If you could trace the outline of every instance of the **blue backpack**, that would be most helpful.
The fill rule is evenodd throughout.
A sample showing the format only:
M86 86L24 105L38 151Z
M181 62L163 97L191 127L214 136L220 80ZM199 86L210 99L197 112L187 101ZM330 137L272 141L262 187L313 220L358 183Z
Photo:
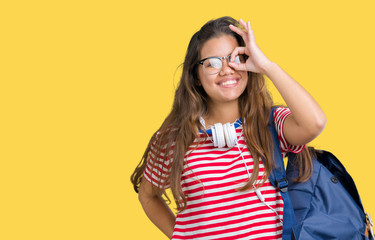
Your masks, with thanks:
M312 157L313 167L312 177L307 181L302 183L292 181L298 177L299 172L296 154L288 153L288 162L286 171L281 153L277 134L273 119L274 119L274 109L273 107L269 122L269 129L273 138L275 162L276 168L272 170L271 174L269 179L273 185L279 189L284 202L283 225L283 240L288 240L292 239L301 240L366 240L374 240L374 236L371 228L372 224L371 218L365 212L355 185L353 180L342 164L332 153L325 151L313 150L316 156Z

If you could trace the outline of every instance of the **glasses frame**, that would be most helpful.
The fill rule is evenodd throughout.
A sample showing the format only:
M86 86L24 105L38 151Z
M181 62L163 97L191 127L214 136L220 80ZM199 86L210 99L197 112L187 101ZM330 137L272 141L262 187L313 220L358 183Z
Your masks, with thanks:
M218 73L222 70L223 66L223 60L226 59L229 64L229 59L231 56L231 54L227 55L229 56L223 57L218 57L214 56L205 58L201 60L196 64L198 64L202 65L203 68L205 73L209 75L213 75ZM220 69L218 69L218 72L214 73L207 73L205 68L203 64L204 62L205 61L209 59L219 59L221 61L222 65ZM246 60L245 56L244 59Z

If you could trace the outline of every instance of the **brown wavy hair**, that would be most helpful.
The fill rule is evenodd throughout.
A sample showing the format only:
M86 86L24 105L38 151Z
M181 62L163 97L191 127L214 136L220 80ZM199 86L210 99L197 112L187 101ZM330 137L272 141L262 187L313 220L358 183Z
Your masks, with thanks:
M163 183L159 183L159 190L169 199L164 190L166 183L170 183L172 194L179 210L183 211L186 207L186 199L181 186L181 179L188 149L199 135L199 129L204 129L199 120L202 113L207 114L209 110L207 103L208 97L198 79L198 67L197 63L201 58L200 52L202 47L208 40L224 35L234 36L240 46L246 46L241 36L229 29L230 24L243 28L234 18L224 17L208 22L197 32L191 38L184 61L182 75L175 94L172 110L156 133L152 137L139 163L131 177L131 181L136 192L138 191L149 156L152 143L159 147L156 152L152 168L156 167L154 162L165 162L169 169L162 169L161 172L166 173L167 177ZM243 131L247 147L253 158L253 171L249 180L239 191L244 191L252 187L259 175L259 159L263 159L265 170L263 182L268 178L274 166L273 154L272 137L267 127L273 103L266 87L263 75L258 73L248 72L248 83L246 88L239 99L240 116L243 120ZM312 169L312 163L307 147L298 158L302 162L299 176L296 180L305 181L310 177Z

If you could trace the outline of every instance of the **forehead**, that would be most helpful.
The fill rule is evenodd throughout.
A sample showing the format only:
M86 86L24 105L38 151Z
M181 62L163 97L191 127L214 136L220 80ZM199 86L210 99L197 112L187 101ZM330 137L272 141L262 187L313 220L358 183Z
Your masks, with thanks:
M239 46L236 39L233 36L229 35L221 35L218 37L216 37L209 40L204 43L201 49L201 58L205 58L213 56L216 56L221 57L229 55L235 48Z

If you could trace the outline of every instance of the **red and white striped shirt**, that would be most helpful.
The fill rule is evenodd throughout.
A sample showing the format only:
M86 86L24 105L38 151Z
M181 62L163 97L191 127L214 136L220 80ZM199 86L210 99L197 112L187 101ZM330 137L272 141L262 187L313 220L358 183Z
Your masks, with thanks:
M253 159L247 148L242 131L242 123L236 129L239 148L220 148L214 147L210 139L202 143L192 152L188 151L181 180L182 188L187 200L187 205L185 210L177 214L173 235L172 239L218 239L222 240L247 239L282 239L282 224L274 212L259 200L254 190L238 191L248 180L248 176L240 150L251 175L253 168ZM163 182L168 174L168 169L171 165L170 161L162 163L157 162L151 174L151 169L155 156L155 146L151 149L148 163L143 176L155 186ZM280 146L283 157L289 151L297 153L302 151L305 146L289 146L283 134L283 124L285 119L291 112L288 108L278 107L275 112L275 123L279 138ZM267 179L259 189L269 206L276 210L281 218L283 214L283 201L279 192ZM260 182L264 172L264 165L260 159L258 181ZM207 135L203 133L200 138L205 139ZM169 188L169 182L165 186Z

